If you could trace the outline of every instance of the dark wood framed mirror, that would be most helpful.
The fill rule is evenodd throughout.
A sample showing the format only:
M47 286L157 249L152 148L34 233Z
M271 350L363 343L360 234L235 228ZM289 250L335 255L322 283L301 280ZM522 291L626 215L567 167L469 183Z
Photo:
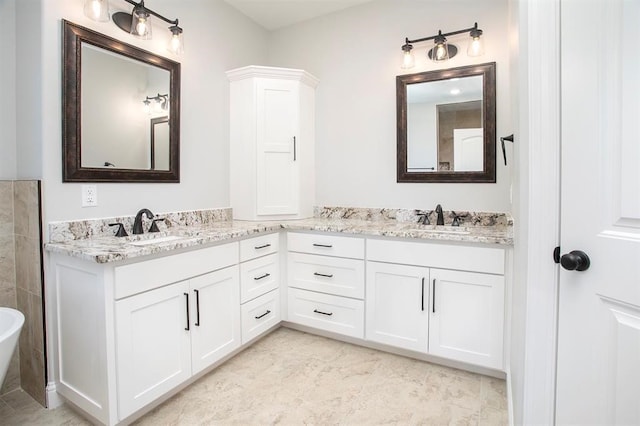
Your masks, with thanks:
M397 182L496 183L496 79L495 62L483 64L397 76L396 81L397 115Z
M62 114L63 182L180 182L180 64L176 62L64 20L63 22Z

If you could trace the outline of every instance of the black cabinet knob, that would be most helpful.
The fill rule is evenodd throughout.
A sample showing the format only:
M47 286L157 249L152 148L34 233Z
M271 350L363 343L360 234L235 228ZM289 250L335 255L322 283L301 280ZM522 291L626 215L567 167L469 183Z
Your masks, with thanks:
M574 250L567 254L562 255L560 259L560 263L563 268L567 270L586 271L590 266L590 260L587 254L582 251L578 250Z

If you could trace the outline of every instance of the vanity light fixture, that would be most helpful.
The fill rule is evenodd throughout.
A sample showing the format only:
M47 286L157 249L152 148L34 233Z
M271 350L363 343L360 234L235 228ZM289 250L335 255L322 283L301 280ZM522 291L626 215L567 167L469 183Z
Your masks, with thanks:
M114 23L122 30L144 40L148 40L152 38L152 27L150 19L152 15L172 25L168 27L171 34L167 49L174 54L179 55L183 53L184 49L183 30L179 25L178 19L171 20L152 10L145 6L144 0L137 2L133 0L123 0L134 6L131 13L121 12L117 12L112 15ZM101 21L109 21L109 10L108 0L85 0L84 7L84 14L92 20Z
M447 43L447 37L465 33L469 33L470 40L467 50L467 55L473 57L484 55L484 48L482 38L483 31L479 29L476 22L473 27L456 31L445 33L439 30L437 35L411 40L405 37L405 43L402 47L403 55L403 60L401 68L406 69L414 68L415 60L412 53L413 45L411 44L431 40L435 41L433 47L427 52L427 56L434 62L443 62L455 56L458 52L458 48L454 45Z

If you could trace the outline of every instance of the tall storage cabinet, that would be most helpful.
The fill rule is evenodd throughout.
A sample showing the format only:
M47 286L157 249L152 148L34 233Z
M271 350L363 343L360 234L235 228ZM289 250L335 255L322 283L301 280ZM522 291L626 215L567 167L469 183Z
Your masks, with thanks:
M235 219L244 220L293 219L312 217L315 198L314 137L315 89L319 80L303 70L255 66L249 66L226 72L230 82L230 171L231 205Z

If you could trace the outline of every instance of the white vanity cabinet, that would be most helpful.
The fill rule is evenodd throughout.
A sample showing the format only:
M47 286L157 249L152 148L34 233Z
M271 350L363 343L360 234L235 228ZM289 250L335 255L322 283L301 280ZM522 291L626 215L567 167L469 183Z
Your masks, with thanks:
M289 219L312 217L315 199L314 170L314 116L315 90L318 80L303 70L257 66L249 66L226 72L230 82L230 194L234 218L244 220Z
M427 352L428 345L429 303L429 269L422 267L374 262L367 262L366 311L366 336L367 340L421 352Z
M505 250L501 248L369 239L367 245L366 340L496 369L503 369L504 285Z
M289 232L287 235L288 321L299 324L358 338L364 338L364 239L320 234L297 233Z
M239 244L235 242L136 262L99 264L53 253L50 257L55 289L55 302L52 307L57 321L54 335L58 368L56 391L98 421L110 425L121 422L143 407L159 398L241 346L239 262Z
M242 344L247 343L279 324L281 319L280 302L280 274L279 233L273 233L240 241L240 281L242 336Z
M166 393L193 375L205 369L240 346L240 326L238 266L233 266L120 300L115 302L117 371L119 414L123 419Z

